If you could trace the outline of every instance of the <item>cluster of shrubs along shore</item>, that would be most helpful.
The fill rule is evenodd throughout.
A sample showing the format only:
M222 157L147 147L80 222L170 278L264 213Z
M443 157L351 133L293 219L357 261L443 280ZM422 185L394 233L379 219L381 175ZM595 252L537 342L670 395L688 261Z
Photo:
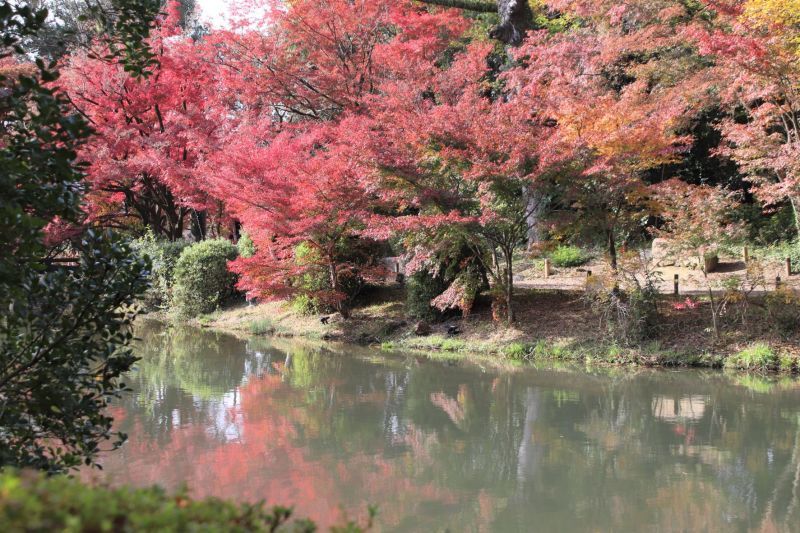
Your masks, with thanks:
M189 319L241 300L241 296L235 289L236 275L229 270L228 263L238 257L252 255L252 241L245 235L235 244L228 240L220 238L192 242L185 240L170 241L156 238L150 232L132 241L132 248L137 255L148 258L151 264L150 285L141 302L146 312L160 311L169 313L179 319Z
M9 532L38 531L72 531L77 532L132 531L184 532L189 531L276 532L312 533L318 527L308 519L294 519L292 509L283 507L266 508L263 504L236 503L215 498L193 499L185 491L170 494L158 487L144 488L113 488L87 486L75 479L64 476L47 477L34 471L19 472L8 470L0 474L0 531ZM370 527L374 513L372 509L364 525L352 522L330 529L340 533L358 533Z
M622 257L617 275L601 274L591 277L579 299L598 327L593 349L604 346L610 354L599 358L613 362L722 367L755 372L798 372L798 354L783 348L800 334L800 294L787 285L758 296L736 276L722 282L710 296L677 299L657 291L658 274L652 269L642 269ZM146 235L133 241L134 250L152 261L151 285L143 301L146 310L163 312L182 320L199 318L201 323L211 313L243 302L243 295L235 289L236 275L229 270L229 262L238 257L251 257L256 249L245 233L236 244L224 239L170 242ZM434 339L397 343L398 335L425 337L445 323L452 325L467 316L479 300L490 300L492 320L502 321L495 311L496 293L476 267L463 268L463 257L448 257L438 268L419 271L402 280L404 328L394 328L386 335L360 335L376 344L399 347L426 346L433 350L466 351L471 343L452 337L444 336L440 347ZM289 303L295 315L320 316L324 321L338 309L312 295L329 290L325 269L303 268L294 283L299 289ZM724 349L678 355L666 348L653 351L650 347L663 341L674 341L681 333L665 330L670 323L687 318L680 313L691 314L696 324L702 324L710 344ZM580 358L581 347L545 346L542 340L533 339L478 349L519 360ZM593 253L576 246L563 244L539 255L558 268L574 268L588 263ZM363 305L372 285L356 273L352 278L343 277L342 289L349 307ZM457 308L435 305L457 279L467 279ZM247 324L251 334L268 334L277 332L271 316ZM302 268L317 261L314 250L301 243L293 253ZM376 263L385 250L352 250L353 261ZM758 263L753 260L746 274L749 280L758 282ZM595 353L584 358L598 359ZM686 351L698 347L686 345Z

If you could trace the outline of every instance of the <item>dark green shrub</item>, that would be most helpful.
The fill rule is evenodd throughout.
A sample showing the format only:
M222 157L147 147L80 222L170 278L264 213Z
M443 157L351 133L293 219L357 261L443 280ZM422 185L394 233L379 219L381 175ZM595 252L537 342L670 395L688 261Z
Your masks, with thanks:
M763 246L768 246L793 240L797 235L794 219L794 213L790 204L786 204L766 214L762 205L755 203L741 203L732 214L733 221L745 223L748 241Z
M431 305L431 301L442 293L446 288L444 281L438 276L433 276L426 270L421 270L408 277L406 283L406 312L410 317L425 320L438 320L443 314Z
M30 473L19 475L13 472L0 473L0 530L9 532L26 531L125 531L133 532L158 531L162 532L207 531L252 532L312 532L316 530L315 524L308 520L292 520L292 509L280 507L265 508L263 504L236 504L229 501L213 498L196 501L183 492L172 495L157 487L138 489L126 487L113 489L87 486L74 479L60 476L48 478ZM342 526L341 531L359 532L364 530L354 522ZM375 512L371 508L366 528L370 528Z
M122 444L126 436L112 429L112 419L106 409L111 398L127 389L119 377L129 370L136 360L127 346L131 338L130 327L135 316L134 301L146 288L147 264L131 254L129 247L118 237L88 229L81 241L72 248L78 255L72 268L53 268L48 271L31 270L16 299L8 299L7 286L0 281L0 300L10 312L0 315L0 469L7 466L30 467L56 472L92 463L102 443L106 449Z
M156 238L152 232L148 232L145 236L136 239L131 242L131 247L138 257L149 258L152 266L150 276L150 286L141 300L146 310L164 309L168 307L171 300L174 270L179 257L185 248L191 244L187 241L169 241Z
M0 115L3 121L0 130L0 467L19 465L56 471L92 461L101 442L107 450L117 442L105 406L123 387L118 378L135 361L125 347L130 339L128 330L134 315L130 306L145 288L147 264L133 257L128 246L110 232L77 228L86 217L83 191L89 188L84 180L85 166L77 160L77 154L93 133L90 126L52 82L58 78L55 62L37 57L35 40L47 26L48 10L36 8L43 3L2 1L0 5L0 71ZM127 68L138 54L160 5L153 3L125 13L124 30L140 39L120 39L129 55L124 58ZM13 66L18 59L32 66L15 72ZM112 31L105 36L117 40ZM70 255L58 257L68 248ZM45 232L48 222L55 223ZM70 261L66 265L55 259Z
M554 266L564 268L579 266L588 262L589 258L580 248L573 246L560 246L551 252L550 258Z
M171 307L181 317L188 318L213 311L235 294L236 275L228 270L228 262L237 257L237 248L230 242L223 239L215 239L196 243L184 249L175 265Z

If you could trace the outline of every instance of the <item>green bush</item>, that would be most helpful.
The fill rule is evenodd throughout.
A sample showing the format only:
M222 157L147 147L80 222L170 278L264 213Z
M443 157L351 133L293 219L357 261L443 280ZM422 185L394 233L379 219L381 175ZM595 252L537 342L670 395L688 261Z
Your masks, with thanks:
M248 258L254 256L256 252L255 244L247 232L242 232L240 237L236 245L238 252L239 256L244 258Z
M331 303L329 298L321 298L317 295L331 295L332 287L327 261L323 260L318 249L305 242L299 244L295 249L295 261L298 266L303 267L303 273L293 278L293 284L298 290L298 295L293 298L292 305L297 313L309 315L331 312L341 308ZM366 284L361 269L375 262L372 254L376 253L370 241L353 239L339 244L336 250L336 261L341 264L348 264L347 268L339 268L337 283L339 292L345 297L340 307L350 308Z
M305 271L295 279L294 283L302 292L292 299L292 306L296 313L306 315L314 315L332 310L312 294L314 293L328 291L331 286L327 270L323 266L318 250L306 243L300 243L295 249L295 262L300 266L305 267Z
M589 258L580 248L573 246L559 246L550 254L550 258L554 266L564 268L579 266L588 262Z
M223 239L203 241L192 245L183 250L175 266L172 300L172 308L178 316L189 318L213 311L235 294L236 275L228 270L228 262L237 257L237 248L230 242Z
M304 315L315 315L331 311L331 309L323 304L316 298L307 294L300 294L292 297L291 304L292 308L297 314Z
M766 214L762 205L755 203L742 203L731 214L734 221L745 223L748 241L760 246L769 246L783 243L797 236L794 220L794 212L789 202Z
M779 355L779 366L781 371L786 372L794 372L797 367L798 361L795 357L787 353L783 353Z
M725 367L743 370L761 372L766 372L778 369L780 362L778 355L767 345L763 343L756 343L725 360Z
M215 498L196 500L182 492L172 495L157 487L138 489L126 487L113 489L87 486L74 479L61 476L47 477L26 472L22 475L8 472L0 474L0 530L10 532L35 531L128 531L132 532L157 531L164 532L207 531L254 532L311 532L316 530L315 524L308 520L292 520L292 509L282 507L264 508L263 504L238 504ZM335 530L353 532L364 531L358 524L351 523ZM371 509L366 528L370 528L375 509Z
M441 318L442 314L431 305L431 300L438 296L444 291L446 287L440 276L433 276L428 272L423 270L414 273L407 279L406 286L406 311L409 316L414 318L426 320L436 320Z
M146 310L164 309L168 307L171 299L173 283L173 277L175 266L183 250L191 244L187 241L170 241L158 239L149 231L144 236L133 240L130 247L139 258L149 258L152 265L150 276L150 286L142 298L142 302Z

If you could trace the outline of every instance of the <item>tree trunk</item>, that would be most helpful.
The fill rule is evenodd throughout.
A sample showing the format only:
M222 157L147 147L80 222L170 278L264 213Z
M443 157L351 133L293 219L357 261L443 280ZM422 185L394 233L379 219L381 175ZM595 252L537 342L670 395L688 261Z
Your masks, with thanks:
M715 339L720 339L720 333L718 321L718 314L716 306L716 302L713 295L713 290L707 280L708 289L707 287L708 292L711 310L712 318L712 325L715 337Z
M542 225L542 220L544 213L545 202L543 196L531 186L526 186L523 190L523 196L526 213L526 230L527 246L529 250L537 244L542 242L545 237Z
M522 435L517 453L517 478L518 484L522 487L534 479L539 466L544 451L541 443L537 444L534 438L534 426L539 417L541 400L541 394L539 390L529 386L526 390L525 405L525 414Z
M508 324L512 324L515 319L512 303L513 295L513 256L511 251L505 250L504 253L506 261L506 266L505 271L506 275L505 288L505 295Z
M718 321L718 311L711 284L708 278L708 273L705 266L704 254L700 253L698 257L702 270L708 294L712 317L712 323L715 339L720 339L720 333Z
M617 258L617 253L615 241L615 236L613 230L607 230L607 243L611 269L616 273L618 265Z
M203 240L206 238L207 230L207 215L206 211L198 211L192 208L191 213L191 232L194 240L198 242Z
M338 279L338 274L335 262L331 259L329 259L329 277L332 291L335 293L338 298L340 290ZM350 311L345 298L337 299L335 305L335 309L346 319L350 317Z

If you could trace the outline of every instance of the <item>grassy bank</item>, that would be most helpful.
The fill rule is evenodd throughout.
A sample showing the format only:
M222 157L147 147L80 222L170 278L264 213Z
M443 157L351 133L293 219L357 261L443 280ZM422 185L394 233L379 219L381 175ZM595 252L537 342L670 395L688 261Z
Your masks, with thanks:
M320 316L305 316L297 313L286 302L271 302L238 306L201 316L193 321L198 326L231 332L244 336L300 337L309 339L371 345L389 351L414 350L447 357L493 359L503 363L547 360L616 365L727 368L765 373L778 371L788 373L798 372L800 357L800 339L778 335L766 326L758 327L753 320L747 327L725 326L717 340L709 329L705 305L701 300L696 308L675 310L666 297L661 308L661 324L653 339L636 345L624 346L606 335L597 318L575 293L520 291L516 301L518 320L510 327L492 321L488 302L479 301L472 316L464 319L457 317L430 325L430 334L417 335L417 321L407 317L401 288L386 287L375 291L356 309L347 321L336 315L327 315L327 323L323 323Z

